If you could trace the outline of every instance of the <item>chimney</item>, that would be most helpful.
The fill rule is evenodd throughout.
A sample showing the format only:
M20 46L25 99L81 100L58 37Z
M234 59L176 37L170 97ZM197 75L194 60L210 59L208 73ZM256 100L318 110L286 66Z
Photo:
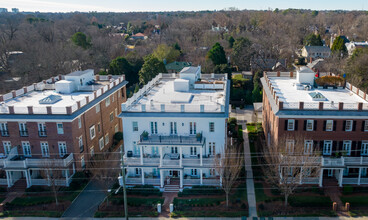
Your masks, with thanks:
M311 56L310 58L310 63L314 62L313 61L313 58Z

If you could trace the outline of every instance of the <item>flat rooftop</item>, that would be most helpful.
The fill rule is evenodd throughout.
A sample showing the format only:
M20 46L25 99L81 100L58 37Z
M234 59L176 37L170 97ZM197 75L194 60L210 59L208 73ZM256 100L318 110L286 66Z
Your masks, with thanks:
M274 88L274 91L276 91L280 101L288 103L297 102L306 102L304 103L313 102L317 102L315 103L322 102L329 103L333 102L337 104L337 103L341 102L346 103L368 103L368 102L359 96L348 89L344 88L336 89L323 89L313 88L310 90L297 90L296 87L297 83L298 83L296 79L285 77L268 77ZM308 93L317 92L323 95L327 99L324 101L314 101Z
M201 74L202 83L194 84L194 87L190 87L188 91L183 92L174 90L174 81L179 78L174 77L170 74L161 74L162 77L158 76L150 82L152 85L142 89L126 102L126 112L202 112L224 112L224 108L226 101L226 93L227 79L223 78L222 80L218 79L204 78L203 77L210 74Z

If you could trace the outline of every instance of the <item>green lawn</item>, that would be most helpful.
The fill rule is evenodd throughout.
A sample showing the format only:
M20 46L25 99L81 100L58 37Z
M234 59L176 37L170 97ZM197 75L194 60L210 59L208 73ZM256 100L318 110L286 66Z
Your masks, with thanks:
M163 204L164 200L165 199L161 197L157 198L140 198L128 197L127 201L129 206L134 206L151 205L160 203ZM110 200L113 204L122 205L124 204L124 198L122 197L111 197Z
M174 211L171 215L171 217L237 217L248 216L248 211L194 211L196 212L190 211Z
M331 207L332 209L332 202L328 196L304 196L294 195L289 197L289 204L294 207Z
M352 208L358 206L368 206L368 197L366 196L341 196L341 200L344 204L349 201L351 209Z
M118 212L111 212L97 211L94 215L95 218L99 218L114 217L123 217L125 216L124 211ZM129 211L128 213L129 217L133 217L131 216L138 217L157 217L158 215L159 214L155 211L152 211L136 212Z
M54 211L29 211L25 212L21 211L5 211L0 213L0 217L21 217L25 216L40 217L61 217L63 213L64 212Z

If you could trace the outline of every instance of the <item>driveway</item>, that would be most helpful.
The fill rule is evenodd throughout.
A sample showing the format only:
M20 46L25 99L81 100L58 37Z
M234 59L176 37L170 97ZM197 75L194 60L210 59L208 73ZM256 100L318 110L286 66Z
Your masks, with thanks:
M73 202L70 206L64 213L62 217L69 218L75 218L77 219L82 217L86 218L87 217L93 217L95 212L96 212L99 204L105 199L106 195L107 192L104 192L103 188L101 187L97 181L90 181L85 188Z

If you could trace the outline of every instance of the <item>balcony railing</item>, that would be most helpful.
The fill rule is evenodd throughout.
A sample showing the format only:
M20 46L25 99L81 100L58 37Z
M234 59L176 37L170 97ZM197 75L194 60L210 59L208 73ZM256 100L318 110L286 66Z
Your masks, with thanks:
M0 167L9 168L27 168L32 167L36 168L47 167L53 166L51 167L66 167L74 160L73 158L73 154L70 154L69 156L64 159L48 159L24 158L17 160L11 160L7 158L5 159L1 159L0 162Z
M45 129L44 131L38 131L39 136L42 137L47 137L47 133Z
M28 130L19 130L19 132L20 136L25 137L29 136L28 135Z
M146 136L141 135L140 138L138 145L197 145L202 146L205 142L205 138L201 136L201 137L192 136L190 135L186 136L176 135L149 135L145 137Z

